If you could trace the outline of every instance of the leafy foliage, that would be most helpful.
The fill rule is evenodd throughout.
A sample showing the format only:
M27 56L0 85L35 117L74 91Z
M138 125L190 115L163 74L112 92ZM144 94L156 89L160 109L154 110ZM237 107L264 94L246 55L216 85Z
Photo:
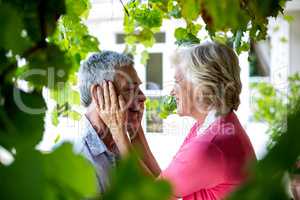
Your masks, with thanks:
M146 107L146 121L147 125L146 132L153 132L157 133L158 132L162 132L163 130L162 118L160 117L161 105L161 97L157 97L153 98L149 97L151 98L147 98L145 103Z
M124 30L127 35L126 35L125 39L126 43L132 45L137 42L143 43L142 44L146 47L151 47L154 43L155 42L154 33L158 32L160 30L156 28L159 28L162 24L162 13L159 9L151 8L147 6L144 4L139 4L138 1L131 1L126 7L129 13L129 16L125 14L124 22L124 26L125 26Z
M90 51L98 50L98 43L96 39L89 35L79 15L87 15L88 1L57 0L53 1L23 1L19 0L7 1L0 1L0 21L2 29L0 36L0 124L0 145L10 152L15 161L9 166L5 166L0 163L0 188L1 199L79 199L95 196L97 191L94 170L88 162L80 156L74 156L71 145L64 145L49 154L44 154L34 149L42 137L44 129L44 120L46 105L42 96L42 89L47 87L53 91L53 98L58 97L61 90L56 89L58 84L74 79L74 73L78 68L80 60ZM67 103L78 104L78 101L69 99L65 101L58 101L58 103ZM24 84L19 83L28 83L28 89L24 88Z
M267 155L254 166L253 166L250 180L229 198L231 200L236 200L243 199L247 200L258 199L277 199L286 200L291 199L287 193L286 188L286 184L284 176L287 171L294 167L295 162L297 161L300 154L300 148L298 144L300 137L298 133L299 128L300 110L300 101L299 96L295 100L294 109L289 111L287 114L287 129L283 130L278 130L279 137L276 144L273 146L271 148Z
M264 1L250 0L230 0L220 1L198 0L150 0L145 3L141 1L131 1L125 6L126 11L124 23L124 30L127 35L127 40L128 44L132 45L136 43L140 43L147 47L151 47L155 41L153 35L161 26L163 20L183 18L186 22L186 27L178 27L174 34L178 45L195 43L199 43L202 39L197 36L203 26L207 29L212 40L221 41L235 48L238 53L249 50L249 40L245 39L244 35L249 35L252 40L258 40L265 39L267 32L268 17L275 17L280 13L282 13L286 0L268 0ZM196 29L190 27L197 27Z
M175 97L171 96L168 96L164 97L161 107L160 116L160 117L164 119L168 117L167 116L171 114L175 114L176 112L177 106Z
M196 31L190 31L187 29L180 27L175 30L175 37L177 41L176 42L178 45L189 44L199 43L201 41L195 36L201 27L199 26L198 26L199 28L196 28Z
M169 115L174 114L176 114L177 105L176 102L175 97L171 96L165 96L165 97L158 99L153 99L147 98L146 102L145 102L147 114L147 118L149 117L150 119L152 113L155 115L159 114L159 117L163 119L166 119Z
M77 77L75 74L78 70L80 65L80 61L84 59L89 52L94 52L99 51L99 43L97 39L93 36L89 35L87 27L83 24L83 20L88 16L88 12L90 7L90 2L87 0L80 0L75 3L71 0L67 0L66 3L67 13L58 20L57 28L53 36L48 39L52 42L57 45L63 50L65 51L69 62L70 71L67 75L68 81L66 82L60 82L60 84L56 84L54 88L50 88L51 98L56 101L56 105L52 113L52 121L54 125L58 125L60 116L64 117L68 116L75 120L80 119L80 114L72 107L80 105L80 97L78 91L74 89L77 82Z
M171 189L170 185L166 182L161 180L154 180L153 177L146 176L142 170L139 166L138 159L133 153L131 156L122 161L112 173L112 184L110 188L107 192L103 197L103 199L134 200L141 200L139 199L148 200L155 200L153 199L161 200L165 200L170 199Z
M0 111L1 115L0 122L1 127L0 134L0 145L8 149L16 148L17 153L27 149L32 149L41 139L41 134L43 130L43 120L45 108L45 104L42 97L40 93L34 92L29 94L11 86L7 86L2 92L3 96L5 96L4 104L0 107ZM36 113L35 115L28 114L29 108L33 113L35 109L41 109L40 113ZM13 95L15 94L19 95L16 97ZM27 127L31 127L30 129Z
M80 156L74 156L72 152L72 146L69 144L65 144L50 154L43 154L33 149L28 149L19 153L16 157L15 161L8 167L2 166L0 164L0 176L1 180L0 184L1 188L1 198L6 199L30 199L34 200L47 199L79 199L83 197L93 197L97 194L96 181L94 174L94 170L87 160L86 160Z
M0 1L1 21L5 31L1 31L0 56L0 127L0 145L10 152L14 159L13 163L7 166L0 164L0 188L1 199L73 199L94 198L97 194L97 183L94 170L88 162L80 156L73 154L72 146L68 144L63 145L54 151L48 154L35 150L36 146L41 139L44 128L44 121L46 105L42 96L42 90L47 87L50 91L50 97L55 100L56 104L55 108L52 112L52 121L56 126L59 122L59 116L69 116L75 120L79 119L81 115L72 108L80 105L79 95L74 86L77 82L75 73L78 69L80 62L89 52L99 51L97 39L89 35L87 27L83 24L83 19L88 15L89 1L85 0L75 1L71 0L61 1L21 1ZM152 178L143 175L137 166L137 160L132 158L120 165L121 169L114 183L116 187L112 186L112 190L117 189L118 193L114 192L106 195L105 199L125 198L124 193L124 186L127 185L127 192L135 199L168 199L170 192L170 188L168 184L162 181L155 182ZM28 84L29 88L24 88L19 82ZM127 180L130 184L119 185ZM128 177L134 178L134 182L130 182ZM136 188L141 186L141 190Z
M281 91L276 89L272 84L268 83L254 83L250 86L259 93L253 96L255 113L254 112L254 116L255 120L259 121L263 121L267 123L269 128L267 131L271 136L271 140L269 143L269 148L273 146L277 142L279 137L280 137L280 133L286 129L286 122L287 112L290 110L294 110L297 103L297 99L300 94L300 76L298 72L288 78L288 87L286 91Z

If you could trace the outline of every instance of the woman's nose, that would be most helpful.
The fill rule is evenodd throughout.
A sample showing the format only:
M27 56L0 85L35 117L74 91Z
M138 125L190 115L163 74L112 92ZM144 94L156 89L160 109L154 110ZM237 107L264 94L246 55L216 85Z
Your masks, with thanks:
M173 88L170 93L171 96L175 96L175 89Z

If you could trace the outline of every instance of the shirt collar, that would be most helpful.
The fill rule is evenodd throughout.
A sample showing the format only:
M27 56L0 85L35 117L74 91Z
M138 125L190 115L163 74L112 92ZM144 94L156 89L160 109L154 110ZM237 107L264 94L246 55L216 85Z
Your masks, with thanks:
M106 146L102 140L99 137L88 118L84 115L83 116L83 137L83 141L84 139L93 156L97 156L102 153L107 152L108 152L108 150Z
M204 133L204 131L208 129L210 126L212 124L217 120L219 116L218 117L217 113L215 109L213 109L209 111L203 123L199 128L197 132L197 134L198 136Z
M201 126L198 127L197 132L197 136L204 134L204 132L214 124L219 123L223 123L222 120L227 116L231 116L228 114L232 113L231 111L227 111L226 114L222 115L221 115L214 109L213 109L209 111L204 121Z

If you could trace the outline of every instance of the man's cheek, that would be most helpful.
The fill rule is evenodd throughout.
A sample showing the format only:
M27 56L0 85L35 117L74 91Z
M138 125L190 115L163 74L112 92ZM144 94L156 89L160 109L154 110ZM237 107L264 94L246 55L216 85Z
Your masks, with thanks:
M139 124L141 122L143 114L142 116L142 113L140 113L132 115L128 121L130 123L135 124Z
M128 121L132 123L137 119L136 114L129 113L128 117Z
M144 111L145 107L143 102L142 104L139 105L139 109L140 111Z

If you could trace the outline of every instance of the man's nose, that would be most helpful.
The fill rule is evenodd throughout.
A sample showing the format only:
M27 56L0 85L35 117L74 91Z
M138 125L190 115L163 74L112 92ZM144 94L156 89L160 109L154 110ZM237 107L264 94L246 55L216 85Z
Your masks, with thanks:
M137 98L138 102L142 103L146 101L146 97L142 91L140 89L137 95Z

